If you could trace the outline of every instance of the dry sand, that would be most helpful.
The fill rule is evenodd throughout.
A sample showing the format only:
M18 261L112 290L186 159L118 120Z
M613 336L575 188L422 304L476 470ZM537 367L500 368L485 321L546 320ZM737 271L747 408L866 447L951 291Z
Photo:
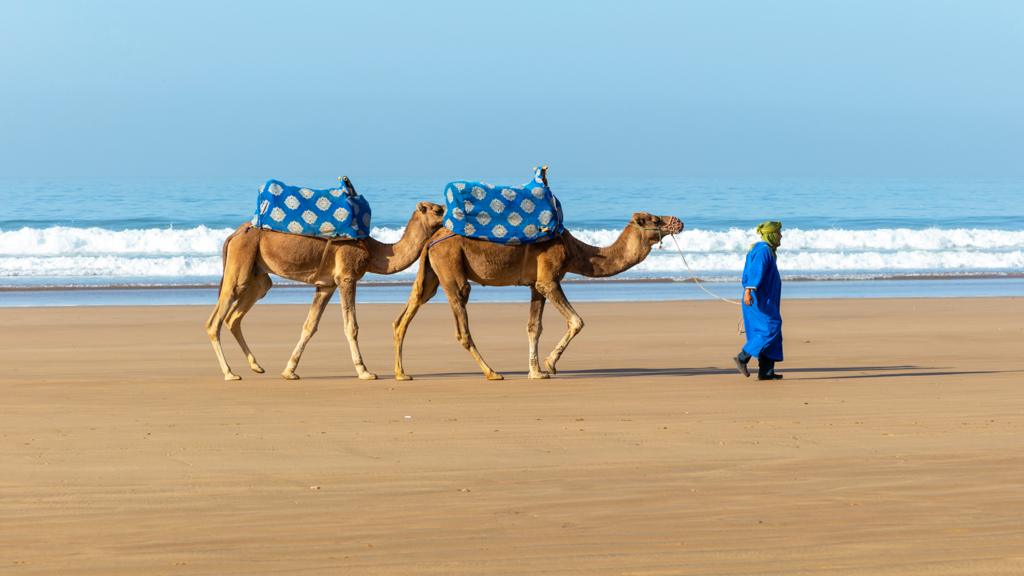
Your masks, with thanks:
M579 305L588 325L566 353L558 376L545 382L525 380L527 305L473 304L470 310L478 346L507 380L487 383L457 341L446 304L427 305L412 327L405 360L415 382L390 380L392 305L361 305L361 340L368 365L386 379L366 383L355 379L334 305L300 365L301 381L289 382L277 377L298 334L306 307L258 305L246 323L248 338L269 374L251 375L227 330L224 347L243 381L223 383L202 327L209 308L0 309L0 573L5 574L840 574L1024 574L1024 299L795 301L786 302L786 380L771 384L737 376L728 360L740 345L734 308L715 302ZM557 313L548 309L544 349L550 349L565 327Z

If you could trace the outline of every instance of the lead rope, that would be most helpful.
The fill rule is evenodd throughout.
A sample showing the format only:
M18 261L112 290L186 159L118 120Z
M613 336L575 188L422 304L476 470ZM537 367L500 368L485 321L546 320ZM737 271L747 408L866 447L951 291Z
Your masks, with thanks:
M687 269L690 273L690 277L698 287L706 293L714 298L724 302L736 305L740 305L739 301L728 299L720 296L708 290L698 278L690 266L674 234L671 235L671 237L675 245L676 249L683 261ZM742 320L737 322L737 334L743 334L744 332L742 328Z
M676 247L677 252L678 252L691 276L690 277L699 288L709 295L719 300L736 305L740 305L740 302L722 297L708 290L698 278L688 263L682 250L674 234L669 236L671 237Z

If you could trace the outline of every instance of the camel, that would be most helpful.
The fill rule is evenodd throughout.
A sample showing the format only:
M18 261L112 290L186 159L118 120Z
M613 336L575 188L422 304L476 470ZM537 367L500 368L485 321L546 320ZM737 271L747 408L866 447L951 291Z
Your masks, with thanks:
M684 223L674 216L657 216L642 211L634 214L616 241L609 247L595 247L578 240L566 230L557 238L531 244L507 245L455 235L440 229L422 251L419 268L407 305L393 324L395 351L395 376L397 380L410 380L402 366L402 348L407 329L419 308L435 295L439 285L444 289L455 318L457 340L468 350L488 380L500 380L504 377L492 369L484 360L475 346L470 332L466 306L470 293L470 281L487 286L523 285L531 288L530 316L527 329L529 345L529 378L546 378L557 372L556 365L569 343L583 328L583 321L563 293L560 282L568 272L590 277L607 277L623 272L645 259L653 246L666 236L680 232ZM567 332L545 360L546 372L540 369L537 348L542 329L541 321L545 304L549 300L567 320Z
M225 321L247 358L250 368L257 373L265 372L253 355L242 334L241 321L255 303L267 293L272 286L269 273L315 286L316 292L298 342L282 374L286 380L300 379L295 371L305 347L317 329L322 314L335 291L340 287L342 312L353 363L360 379L371 380L378 376L366 369L358 344L358 326L355 313L356 282L368 271L379 274L395 274L414 264L427 240L442 226L444 207L428 202L420 202L407 224L402 237L396 244L386 244L369 237L364 240L330 240L257 228L248 223L241 226L226 239L222 250L224 266L217 304L206 324L206 329L226 381L239 380L240 376L232 372L224 357L220 341L220 330Z

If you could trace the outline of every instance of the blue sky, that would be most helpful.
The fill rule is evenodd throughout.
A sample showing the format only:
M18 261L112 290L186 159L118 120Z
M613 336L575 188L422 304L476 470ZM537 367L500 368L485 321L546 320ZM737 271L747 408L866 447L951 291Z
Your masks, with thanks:
M553 165L564 176L1024 176L1024 3L977 1L524 2L71 2L2 0L0 12L0 176L236 176L365 174L403 176L516 174L540 161Z

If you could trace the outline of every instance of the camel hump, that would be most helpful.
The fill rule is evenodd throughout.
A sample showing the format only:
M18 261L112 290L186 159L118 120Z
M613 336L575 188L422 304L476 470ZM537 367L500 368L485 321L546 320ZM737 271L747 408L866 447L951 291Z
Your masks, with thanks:
M256 210L252 220L253 226L274 231L333 239L363 239L369 236L371 225L371 209L368 201L356 191L354 186L348 178L344 176L339 178L339 187L320 189L289 185L277 180L268 180L259 191Z
M444 225L451 232L458 235L508 245L518 245L540 242L560 236L564 229L561 205L548 186L546 174L547 166L534 168L534 177L522 186L498 185L475 181L452 181L445 188L446 211Z

